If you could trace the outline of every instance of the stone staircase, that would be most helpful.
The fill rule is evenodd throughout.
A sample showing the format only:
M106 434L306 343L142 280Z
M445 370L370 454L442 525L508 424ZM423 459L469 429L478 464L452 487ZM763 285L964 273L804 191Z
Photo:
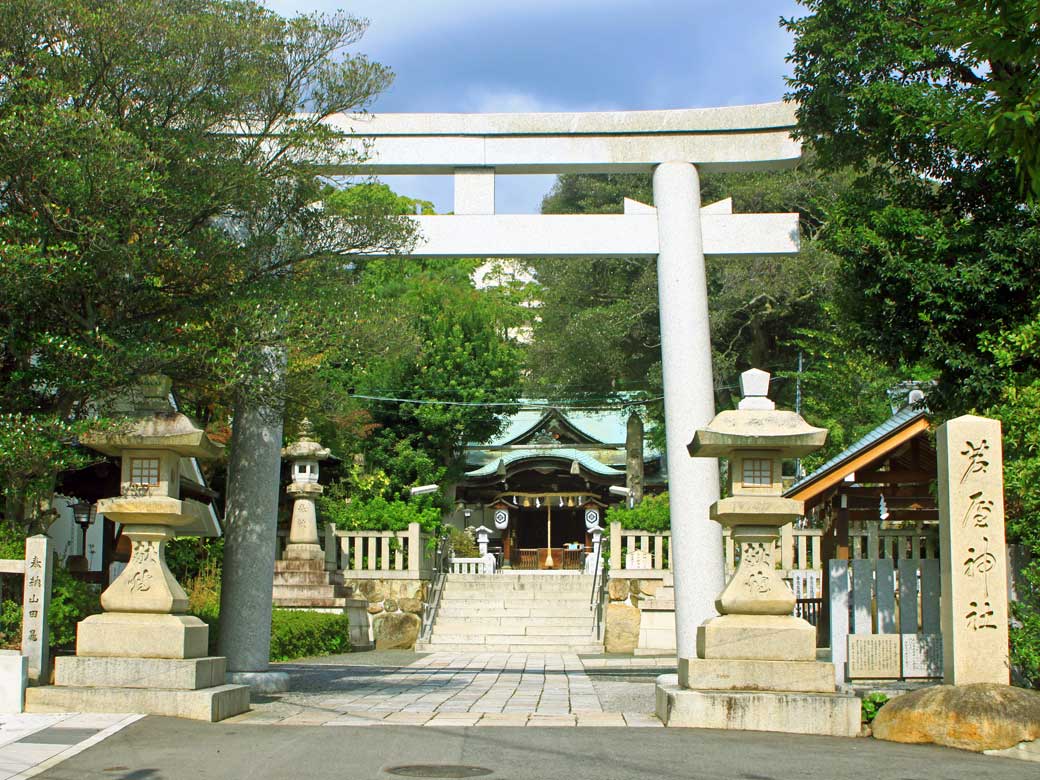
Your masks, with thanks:
M303 608L332 610L346 608L353 596L352 588L345 585L341 574L325 570L324 560L276 560L273 584L273 606L277 608Z
M594 617L589 606L593 578L587 575L546 572L501 572L491 575L467 574L447 574L430 641L416 644L417 651L480 652L502 652L603 653L603 644L594 636Z

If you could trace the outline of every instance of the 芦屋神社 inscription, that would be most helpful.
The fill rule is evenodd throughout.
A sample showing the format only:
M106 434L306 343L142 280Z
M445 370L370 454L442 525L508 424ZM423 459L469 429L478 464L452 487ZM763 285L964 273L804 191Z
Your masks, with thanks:
M942 564L942 627L945 682L951 684L982 682L1009 683L1006 575L1001 433L999 421L973 416L963 416L947 422L937 431L938 491L940 510L940 540Z

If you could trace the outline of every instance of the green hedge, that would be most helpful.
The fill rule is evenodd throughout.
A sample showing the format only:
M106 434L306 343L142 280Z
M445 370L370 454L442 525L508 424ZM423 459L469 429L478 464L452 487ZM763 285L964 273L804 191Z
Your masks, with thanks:
M273 614L270 653L270 661L285 661L297 658L328 655L350 652L349 623L347 615L289 610L274 610Z
M286 661L298 658L347 653L351 651L349 635L349 621L346 615L303 611L275 609L272 614L270 661ZM218 655L219 616L215 610L198 610L194 613L209 625L209 646L211 655Z

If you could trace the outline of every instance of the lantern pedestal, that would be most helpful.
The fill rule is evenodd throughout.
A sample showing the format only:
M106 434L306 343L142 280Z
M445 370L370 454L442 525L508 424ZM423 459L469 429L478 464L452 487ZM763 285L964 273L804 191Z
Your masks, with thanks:
M292 515L289 540L282 557L283 560L316 560L324 562L325 556L319 543L317 527L315 501L323 492L323 487L316 483L292 483L286 488L286 492L295 499Z

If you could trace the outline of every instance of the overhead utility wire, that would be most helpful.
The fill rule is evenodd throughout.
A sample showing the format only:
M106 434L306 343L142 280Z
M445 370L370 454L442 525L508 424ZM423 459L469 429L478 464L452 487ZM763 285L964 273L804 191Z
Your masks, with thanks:
M532 407L586 409L624 408L632 406L640 406L663 400L663 396L622 402L590 404L569 404L565 402L544 401L540 402L521 401L507 402L470 402L427 399L414 399L358 394L350 394L349 397L365 400L416 404L421 405L438 405L472 407Z

